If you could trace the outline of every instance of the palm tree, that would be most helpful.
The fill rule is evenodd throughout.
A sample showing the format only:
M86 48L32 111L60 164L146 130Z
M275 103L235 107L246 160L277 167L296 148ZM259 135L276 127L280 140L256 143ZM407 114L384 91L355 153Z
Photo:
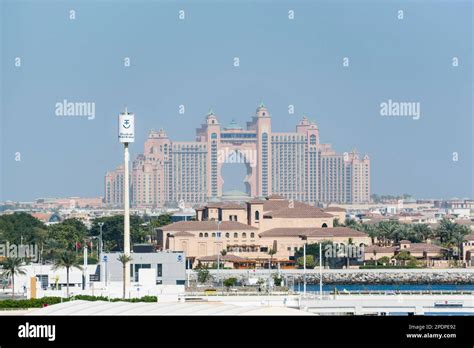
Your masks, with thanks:
M460 225L451 221L447 219L443 219L440 223L439 227L435 231L436 235L439 239L442 245L446 247L451 248L454 246L461 250L465 235L469 234L471 232L467 226ZM462 259L460 253L458 259Z
M393 238L396 232L399 228L399 223L395 221L382 221L377 224L377 228L379 231L380 238L382 241L382 245L387 245L388 240L394 239Z
M375 239L379 237L379 231L372 225L364 223L362 223L354 227L357 230L366 233L371 239L371 244L374 245L375 243Z
M23 263L22 259L18 257L7 257L2 263L3 268L4 270L3 275L7 277L11 278L12 286L12 297L13 299L15 295L14 280L14 276L17 275L23 275L27 273L21 268L21 267Z
M449 243L454 232L457 228L458 224L455 223L447 219L443 218L438 227L435 231L436 235L439 239L441 243L441 244L445 244L445 245Z
M121 262L123 267L123 297L125 300L126 294L126 266L131 260L132 262L132 257L126 254L122 254L116 259Z
M433 237L433 232L430 227L426 224L415 224L413 225L412 226L412 230L418 240L425 242Z
M270 256L270 262L269 269L273 268L272 267L272 263L273 255L277 254L276 253L276 250L274 249L269 249L268 253Z
M69 297L69 277L70 269L73 268L78 268L76 269L82 270L82 268L80 264L80 261L75 252L69 251L65 251L55 260L54 264L53 269L56 270L60 268L66 268L67 279L67 297Z
M347 264L347 269L349 269L350 265L350 258L352 251L352 245L354 245L352 237L348 239L348 244L346 252Z

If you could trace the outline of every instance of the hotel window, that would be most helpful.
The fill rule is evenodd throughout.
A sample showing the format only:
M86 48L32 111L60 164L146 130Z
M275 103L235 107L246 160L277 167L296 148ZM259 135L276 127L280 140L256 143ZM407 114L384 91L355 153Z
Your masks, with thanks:
M242 238L246 238L247 237L245 232L243 233L242 234Z
M252 232L250 235L251 238L255 238L255 233Z
M234 238L238 238L238 233L234 233Z
M205 237L207 238L208 237L208 233L205 233L204 236Z
M228 233L226 233L225 236L226 238L230 238L230 234Z

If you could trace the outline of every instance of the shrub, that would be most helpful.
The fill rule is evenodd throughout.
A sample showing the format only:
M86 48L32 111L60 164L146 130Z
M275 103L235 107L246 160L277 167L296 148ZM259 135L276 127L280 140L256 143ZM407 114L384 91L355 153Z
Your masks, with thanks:
M227 288L234 286L237 284L237 279L233 277L230 278L226 279L225 279L223 283L223 285Z
M129 302L157 302L158 298L155 296L146 296L139 298L126 299L118 298L109 299L109 298L102 296L78 295L70 298L52 297L46 297L35 299L24 299L16 300L10 299L0 300L0 309L18 309L37 308L41 308L49 305L76 300L95 301L107 301L116 302L120 301Z

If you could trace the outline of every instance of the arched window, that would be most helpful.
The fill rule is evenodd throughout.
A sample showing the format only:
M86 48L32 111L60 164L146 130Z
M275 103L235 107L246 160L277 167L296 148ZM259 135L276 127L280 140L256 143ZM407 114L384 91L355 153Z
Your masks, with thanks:
M228 233L226 233L225 236L226 238L230 238L230 234Z
M244 233L246 232L242 233L242 238L246 238L246 233Z
M204 236L205 237L207 238L208 237L208 233L205 233Z
M216 236L216 234L214 233L212 233L212 237L215 238Z
M251 238L255 238L255 233L252 232L250 235Z
M203 233L199 233L199 237L202 238L203 237Z
M326 223L323 223L322 226L322 228L327 228L328 227Z
M259 215L260 217L259 211L255 211L255 220L258 221L259 219Z
M313 133L313 135L310 135L310 144L312 145L316 145L316 137Z
M234 233L234 238L238 238L238 233Z

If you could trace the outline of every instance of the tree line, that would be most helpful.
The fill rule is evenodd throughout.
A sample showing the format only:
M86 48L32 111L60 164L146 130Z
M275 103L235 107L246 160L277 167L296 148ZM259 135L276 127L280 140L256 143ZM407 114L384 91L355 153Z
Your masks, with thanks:
M96 252L99 241L100 229L99 223L103 223L102 230L103 248L105 252L114 252L123 250L123 216L119 215L96 218L92 222L91 228L87 228L83 222L74 218L66 219L58 223L47 225L26 212L0 215L0 243L7 243L19 245L28 245L33 244L37 245L42 261L53 260L65 251L81 251L86 242L92 253ZM146 216L142 217L134 215L130 216L130 231L132 243L143 243L154 237L154 228L171 223L171 215L164 214L156 217Z

